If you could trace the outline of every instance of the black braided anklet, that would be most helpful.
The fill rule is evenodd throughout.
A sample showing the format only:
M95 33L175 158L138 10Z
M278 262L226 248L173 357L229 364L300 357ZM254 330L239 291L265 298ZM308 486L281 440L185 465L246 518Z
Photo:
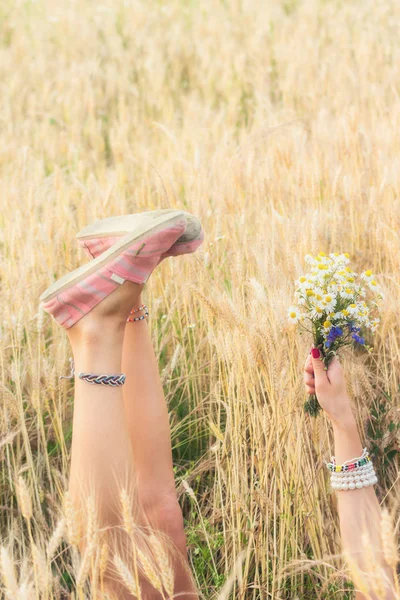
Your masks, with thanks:
M124 374L114 375L99 375L88 373L83 373L81 372L77 374L78 378L90 384L95 385L106 385L114 387L120 387L125 383L126 377ZM71 371L69 376L61 376L60 379L71 379L74 377L75 373L74 363L73 359L70 359Z

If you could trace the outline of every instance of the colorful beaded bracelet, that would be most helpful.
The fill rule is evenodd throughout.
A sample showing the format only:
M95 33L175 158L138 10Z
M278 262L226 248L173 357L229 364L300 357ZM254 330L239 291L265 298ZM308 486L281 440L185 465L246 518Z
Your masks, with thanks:
M138 308L133 308L130 312L130 314L127 320L127 322L132 322L141 321L149 317L149 314L147 306L143 304ZM138 312L142 312L140 311L144 311L144 314L139 317L134 317L133 315Z
M364 448L363 453L360 457L352 459L342 464L344 465L336 465L336 461L333 456L330 463L326 463L328 469L332 472L340 473L340 472L353 470L365 465L371 462L371 459L368 452L366 448Z

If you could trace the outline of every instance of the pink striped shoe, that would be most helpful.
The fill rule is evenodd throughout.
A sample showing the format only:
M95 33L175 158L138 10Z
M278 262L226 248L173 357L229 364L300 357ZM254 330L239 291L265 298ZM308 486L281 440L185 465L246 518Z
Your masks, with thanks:
M89 312L120 285L127 281L142 284L146 282L154 269L159 264L161 256L168 252L178 239L182 237L188 225L184 213L179 210L162 214L146 213L137 216L135 227L126 235L118 238L115 244L103 252L92 261L66 275L51 285L40 297L44 310L51 314L60 325L68 329Z
M135 229L138 220L145 215L150 215L154 217L178 212L170 208L164 210L157 210L145 213L133 214L109 218L97 221L79 232L76 237L88 256L91 258L95 258L107 250L117 242L120 237ZM164 253L160 257L160 262L170 256L176 256L195 252L202 243L204 239L204 235L200 221L188 212L182 211L186 219L186 228L182 236Z

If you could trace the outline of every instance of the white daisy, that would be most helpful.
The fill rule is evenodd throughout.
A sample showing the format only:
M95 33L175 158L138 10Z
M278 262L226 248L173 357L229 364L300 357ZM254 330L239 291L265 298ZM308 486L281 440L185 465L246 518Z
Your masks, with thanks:
M375 292L379 293L380 289L378 284L376 280L372 279L373 280L368 280L367 283L368 287Z
M325 276L326 273L330 273L331 272L329 266L329 265L322 261L318 261L312 271L313 275L317 277L321 277Z
M336 295L332 293L327 293L329 294L324 294L323 299L322 301L326 311L331 313L334 309L336 304Z
M380 322L380 319L378 318L376 318L369 322L368 326L371 330L371 331L375 332Z
M310 313L310 316L312 320L313 320L321 318L324 313L326 313L325 307L320 303L316 303L313 307Z
M343 285L346 284L346 275L344 271L340 270L341 271L335 271L332 275L332 283Z
M301 290L304 290L309 289L313 287L313 283L310 279L303 275L295 282L297 288Z
M347 264L350 262L350 258L348 253L341 253L337 258L337 262L341 264Z
M324 292L321 286L315 286L312 290L313 294L312 296L313 302L321 302L323 299Z
M333 262L330 256L325 254L324 252L320 252L315 258L316 262L319 264L324 264L329 265L333 264Z
M347 286L346 286L339 293L342 298L351 299L354 297L354 291L351 287Z
M294 324L298 323L301 318L302 318L302 314L299 309L298 307L293 306L289 308L288 312L288 316L289 322Z
M359 304L355 303L353 303L347 306L347 310L351 316L353 316L357 314L361 308Z
M333 319L342 321L347 319L350 317L350 313L347 309L343 309L343 310L336 312ZM338 325L338 323L335 324Z
M331 282L331 283L328 284L326 291L327 294L333 294L336 296L339 291L340 291L342 287L340 284Z
M357 286L355 289L356 294L361 298L364 298L366 295L366 290L363 286L359 285L361 286Z
M368 319L369 311L370 313L369 308L366 302L362 301L357 303L357 311L355 311L355 316L356 314L357 318L362 318L364 321L366 317Z
M373 270L367 270L362 273L361 273L360 277L364 280L368 282L368 281L372 281L374 279L374 275L372 271Z

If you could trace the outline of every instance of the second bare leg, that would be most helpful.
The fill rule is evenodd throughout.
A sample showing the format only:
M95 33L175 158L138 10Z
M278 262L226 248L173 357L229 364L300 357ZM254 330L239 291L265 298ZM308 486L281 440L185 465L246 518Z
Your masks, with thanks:
M139 321L131 323L127 323L123 351L123 370L127 377L123 392L125 411L133 452L139 499L150 521L150 526L166 534L178 551L178 558L174 561L175 581L175 592L183 600L195 600L198 596L189 569L182 513L177 498L173 469L169 417L147 321ZM155 592L154 599L160 598Z

